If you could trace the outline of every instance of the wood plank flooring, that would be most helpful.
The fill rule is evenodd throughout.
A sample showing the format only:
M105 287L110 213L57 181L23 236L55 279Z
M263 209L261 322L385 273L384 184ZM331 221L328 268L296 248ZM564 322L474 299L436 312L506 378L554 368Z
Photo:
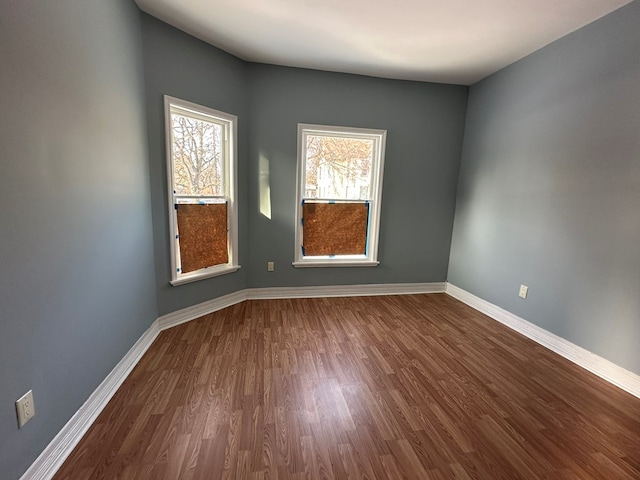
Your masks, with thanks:
M445 294L400 296L248 301L161 333L57 474L55 479L453 479L640 479L640 401Z

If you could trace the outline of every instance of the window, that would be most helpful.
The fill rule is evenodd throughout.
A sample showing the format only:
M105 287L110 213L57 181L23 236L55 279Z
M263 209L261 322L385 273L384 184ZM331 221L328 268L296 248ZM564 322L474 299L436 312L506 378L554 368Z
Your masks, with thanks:
M236 117L222 112L171 97L165 95L165 122L167 145L171 258L172 264L172 285L178 285L238 270L237 257L237 213L235 196L236 188Z
M386 130L378 130L299 124L298 129L298 169L296 223L295 267L340 266L378 266L377 256L379 216L386 134Z

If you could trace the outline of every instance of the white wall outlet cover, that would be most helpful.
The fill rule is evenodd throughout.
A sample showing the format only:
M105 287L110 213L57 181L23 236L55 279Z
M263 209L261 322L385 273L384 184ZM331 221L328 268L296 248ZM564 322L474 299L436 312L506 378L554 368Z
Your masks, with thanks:
M34 403L32 390L29 390L26 394L16 401L16 408L18 419L18 423L20 428L35 416L35 407Z
M519 296L524 299L525 298L527 297L528 290L528 286L522 285L521 284L519 292Z

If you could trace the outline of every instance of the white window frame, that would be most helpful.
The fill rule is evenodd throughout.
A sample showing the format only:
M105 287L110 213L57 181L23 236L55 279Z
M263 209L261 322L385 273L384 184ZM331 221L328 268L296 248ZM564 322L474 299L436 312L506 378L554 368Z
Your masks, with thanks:
M369 267L379 265L378 252L379 227L386 142L386 130L307 124L298 124L298 141L295 234L295 250L293 266L298 268L303 267ZM301 248L303 239L302 210L302 203L304 198L306 182L306 139L308 135L322 135L326 136L373 140L372 170L371 189L369 201L369 218L367 234L367 251L365 255L309 256L304 256Z
M164 99L168 192L168 201L171 259L171 285L176 286L237 271L240 267L238 263L238 222L236 197L237 193L237 117L233 115L180 99L165 95ZM173 111L182 115L218 124L222 127L224 142L224 189L223 196L198 196L209 201L214 201L223 199L228 203L227 218L227 227L228 263L209 267L183 274L178 270L179 252L176 205L178 197L191 197L176 195L174 189L172 148L173 138L171 115Z

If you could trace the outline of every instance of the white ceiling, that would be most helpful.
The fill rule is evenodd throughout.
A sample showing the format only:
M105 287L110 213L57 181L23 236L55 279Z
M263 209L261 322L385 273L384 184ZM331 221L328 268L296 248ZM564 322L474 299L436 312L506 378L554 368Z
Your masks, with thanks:
M391 78L470 85L534 51L630 2L626 0L399 0L392 2L372 0L135 0L142 10L192 35L248 61Z

